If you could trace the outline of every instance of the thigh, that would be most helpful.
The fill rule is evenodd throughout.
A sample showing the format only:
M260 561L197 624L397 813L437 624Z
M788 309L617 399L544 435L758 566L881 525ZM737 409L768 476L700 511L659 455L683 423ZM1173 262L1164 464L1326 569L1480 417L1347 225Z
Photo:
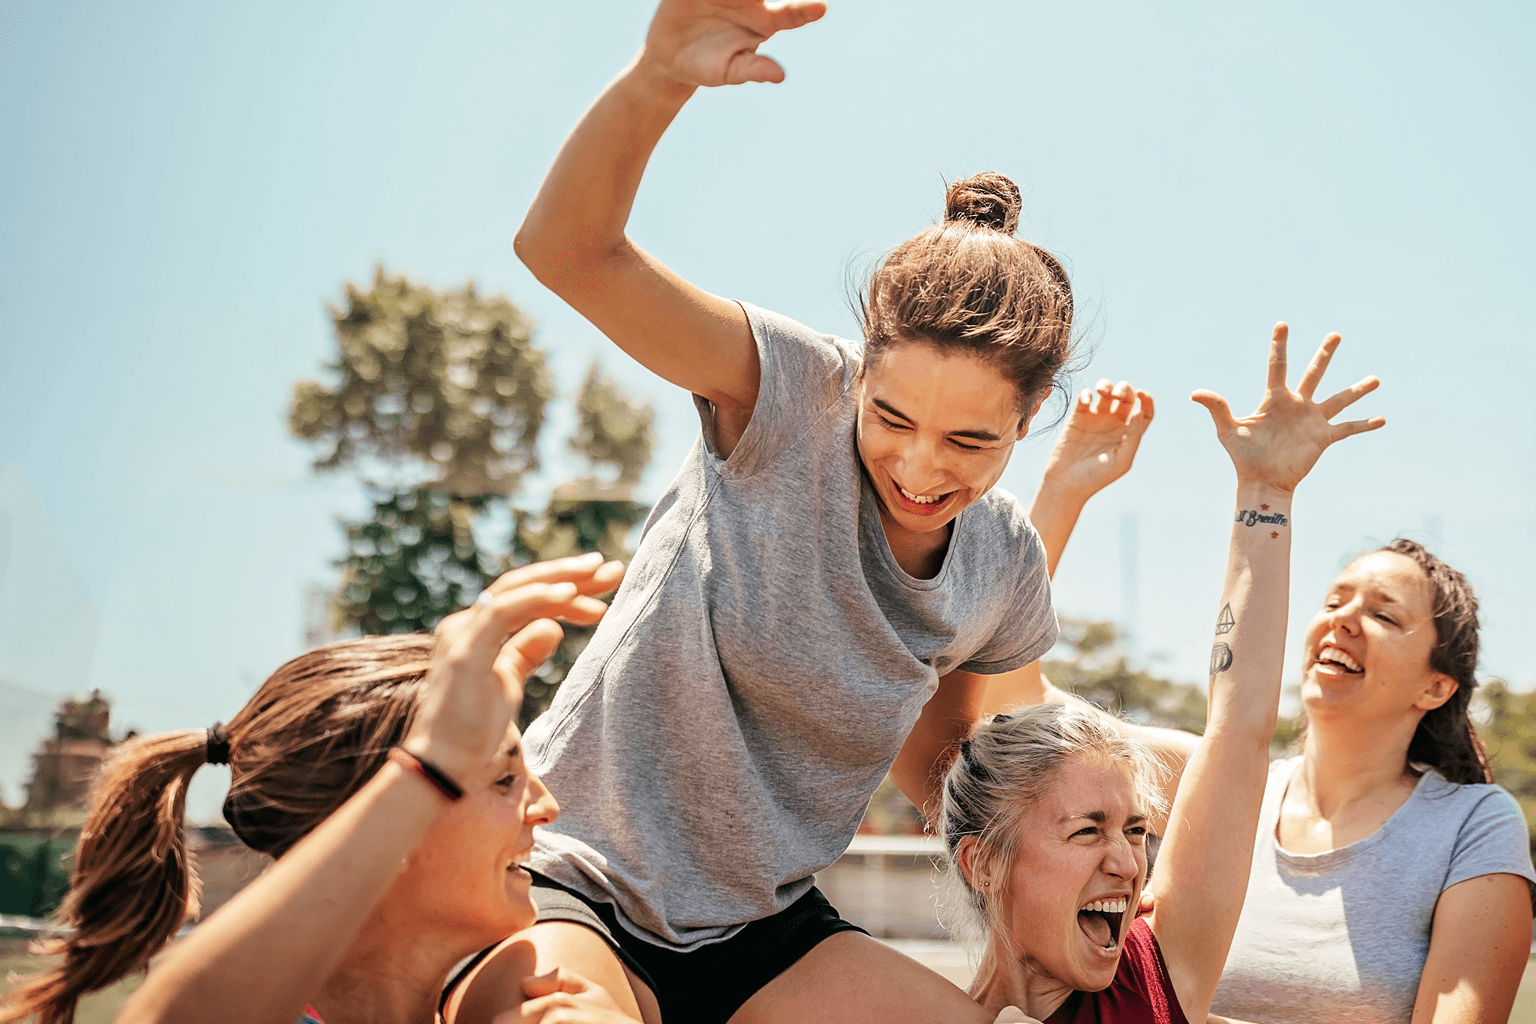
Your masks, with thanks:
M993 1017L956 986L933 971L864 934L850 931L831 935L757 993L731 1017L730 1024L818 1024L828 1021L863 1024L992 1024Z
M606 990L624 1012L648 1024L662 1024L657 1002L649 987L626 967L601 936L585 925L562 921L548 921L537 924L511 937L496 954L464 980L462 1002L449 1003L454 1012L446 1017L453 1024L483 1024L521 1000L521 979L534 974L544 974L557 967L572 971ZM508 1004L509 986L516 986L515 1002Z

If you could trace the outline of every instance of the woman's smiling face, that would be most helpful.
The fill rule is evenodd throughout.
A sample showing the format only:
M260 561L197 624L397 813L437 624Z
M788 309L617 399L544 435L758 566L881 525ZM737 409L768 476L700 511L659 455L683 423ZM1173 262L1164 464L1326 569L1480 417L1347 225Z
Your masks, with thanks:
M1305 639L1302 697L1310 719L1345 716L1359 725L1371 721L1383 724L1417 718L1450 697L1456 686L1430 666L1430 657L1437 640L1431 584L1414 560L1394 552L1378 550L1353 561L1331 584L1322 608L1310 622Z
M419 923L435 923L473 937L482 947L533 924L537 913L531 897L531 877L522 866L532 854L535 827L555 820L559 809L551 793L525 765L518 728L511 724L501 758L505 762L502 776L486 790L463 797L445 810L409 861L388 897L393 912L405 911Z
M1017 388L982 358L965 352L948 353L925 341L893 344L862 370L857 438L859 456L877 494L886 526L924 534L947 526L964 509L994 487L1005 468L1015 442L1023 436L1044 395L1023 416Z

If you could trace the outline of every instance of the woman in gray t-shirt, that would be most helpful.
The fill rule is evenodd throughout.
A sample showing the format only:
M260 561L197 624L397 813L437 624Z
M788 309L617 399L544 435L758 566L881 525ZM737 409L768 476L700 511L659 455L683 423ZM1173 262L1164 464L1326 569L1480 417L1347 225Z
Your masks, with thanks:
M1536 885L1526 824L1516 800L1492 782L1484 751L1468 716L1479 646L1476 598L1464 577L1415 542L1401 539L1355 560L1335 579L1304 637L1302 698L1308 724L1302 756L1273 762L1266 790L1244 907L1212 1009L1229 1020L1277 1024L1328 1022L1450 1024L1507 1018L1527 960ZM1031 511L1055 565L1068 534L1084 498L1063 502L1059 483L1048 475ZM995 679L989 711L1018 703L1069 699L1030 667ZM1199 739L1182 732L1122 725L1155 745L1176 775Z
M1003 175L983 174L949 187L945 220L897 247L875 274L864 299L862 342L833 338L778 315L709 294L674 275L625 236L627 218L652 148L697 87L782 79L782 70L755 48L771 34L820 18L819 2L662 0L640 53L589 109L565 143L517 236L517 251L535 275L647 368L692 393L703 426L697 443L655 510L611 611L527 740L531 762L572 804L556 827L543 830L533 864L563 916L528 937L609 990L634 1014L675 1024L697 1020L981 1021L982 1012L955 987L839 920L814 890L812 875L843 853L878 782L889 770L918 805L935 804L942 757L964 736L989 677L1038 659L1057 636L1042 546L1018 501L993 486L1071 356L1072 292L1054 256L1016 236L1021 194ZM783 974L778 996L755 994Z

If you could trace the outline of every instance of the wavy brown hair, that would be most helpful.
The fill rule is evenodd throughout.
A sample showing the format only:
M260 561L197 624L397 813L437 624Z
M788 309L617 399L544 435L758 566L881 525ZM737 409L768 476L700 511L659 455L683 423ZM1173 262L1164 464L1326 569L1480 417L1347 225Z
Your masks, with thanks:
M1005 175L988 172L953 183L947 188L945 221L916 234L892 252L875 271L860 305L866 363L877 361L891 344L924 341L947 351L966 351L985 359L1018 389L1021 408L1054 387L1073 358L1073 298L1070 283L1061 263L1050 252L1016 236L1022 202L1020 189Z
M1479 603L1466 577L1416 542L1400 537L1377 550L1405 556L1416 564L1431 586L1436 641L1429 658L1431 668L1457 682L1456 692L1442 705L1425 713L1417 727L1406 754L1410 765L1431 767L1453 783L1485 783L1493 781L1485 747L1469 717L1469 705L1477 685L1476 670L1479 658Z
M63 957L60 965L25 979L0 1002L0 1022L13 1022L36 1014L41 1024L72 1024L78 998L144 968L185 919L198 913L201 885L188 855L184 822L187 785L207 759L207 729L153 735L123 743L104 767L94 789L91 809L77 844L70 888L57 916L70 934L40 945L38 952ZM232 783L223 808L225 818L245 845L276 857L282 855L351 797L383 765L389 749L403 737L415 713L434 646L433 636L410 634L353 639L311 651L280 667L226 727Z

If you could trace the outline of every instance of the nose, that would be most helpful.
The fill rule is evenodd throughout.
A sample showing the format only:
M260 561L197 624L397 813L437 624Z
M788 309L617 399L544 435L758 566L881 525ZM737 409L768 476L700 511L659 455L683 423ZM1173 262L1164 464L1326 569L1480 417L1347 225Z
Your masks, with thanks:
M918 437L911 437L901 451L902 485L918 493L943 484L947 477L947 466L942 447L942 439L938 443Z
M530 774L529 785L530 800L525 813L525 822L531 826L547 825L553 822L559 815L559 804L538 775Z
M1359 635L1359 615L1362 607L1359 599L1355 598L1332 609L1326 611L1325 617L1332 629L1352 635Z
M1135 882L1140 872L1140 865L1136 857L1134 849L1130 841L1124 837L1112 843L1106 855L1102 866L1105 873L1113 877Z

